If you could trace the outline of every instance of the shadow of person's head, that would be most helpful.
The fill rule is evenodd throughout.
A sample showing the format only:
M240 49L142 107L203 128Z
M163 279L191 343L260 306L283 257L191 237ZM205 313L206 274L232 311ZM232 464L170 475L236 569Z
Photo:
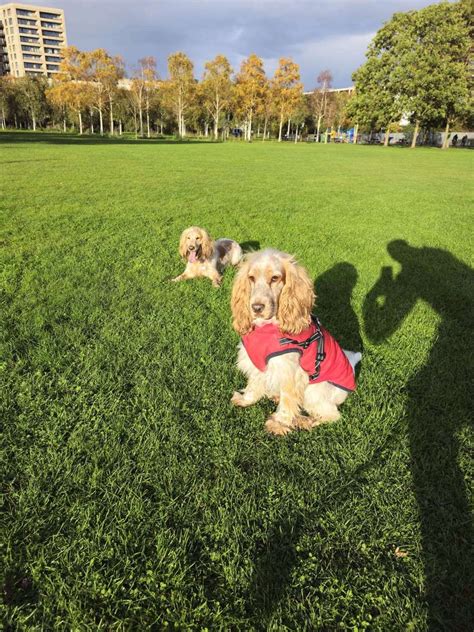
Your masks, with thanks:
M335 337L343 347L353 350L358 350L362 348L362 344L358 319L352 307L352 295L358 279L358 274L356 268L348 262L339 262L316 279L314 285L316 296L316 312L321 319L324 325Z

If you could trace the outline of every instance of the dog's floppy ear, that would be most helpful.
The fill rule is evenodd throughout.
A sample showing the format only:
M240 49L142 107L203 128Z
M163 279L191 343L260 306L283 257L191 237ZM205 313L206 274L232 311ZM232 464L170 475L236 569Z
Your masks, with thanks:
M277 316L281 330L288 333L297 334L304 330L311 323L311 312L314 304L315 296L312 282L307 272L302 266L298 265L293 258L288 258L284 260L285 274L285 284L280 294L278 312Z
M185 229L182 233L180 237L179 246L179 253L182 258L185 259L187 258L187 246L186 239L189 229Z
M207 231L201 228L200 230L201 236L201 250L203 258L207 260L211 258L213 254L214 249L213 242L210 236Z
M248 276L250 262L244 260L241 264L233 284L231 300L231 307L233 319L233 326L236 332L241 336L246 334L252 329L252 322L250 314L250 298L251 288Z

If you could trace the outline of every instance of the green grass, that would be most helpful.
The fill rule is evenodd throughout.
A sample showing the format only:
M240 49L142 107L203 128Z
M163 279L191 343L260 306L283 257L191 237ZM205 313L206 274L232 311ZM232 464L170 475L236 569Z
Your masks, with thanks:
M56 135L0 134L0 325L1 519L0 580L3 585L2 619L7 630L357 630L469 630L474 619L472 536L473 431L471 426L473 369L472 171L474 152L450 150L284 144L111 142ZM227 236L255 247L276 247L296 254L315 279L320 318L344 346L364 351L357 392L344 405L340 422L280 439L265 435L264 422L273 405L266 401L243 411L228 404L233 391L245 382L235 367L237 336L231 329L229 299L234 272L229 270L219 291L206 280L171 285L168 280L182 270L176 247L181 229L192 224L204 225L214 237Z

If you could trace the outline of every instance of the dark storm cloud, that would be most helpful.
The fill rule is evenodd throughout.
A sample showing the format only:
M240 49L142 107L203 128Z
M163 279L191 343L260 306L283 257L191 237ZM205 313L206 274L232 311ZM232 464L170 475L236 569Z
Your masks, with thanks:
M197 76L201 76L204 63L219 53L226 54L236 70L243 58L254 52L264 59L268 73L272 74L280 56L290 56L300 64L302 77L306 89L311 89L320 70L327 68L331 69L336 87L351 85L351 74L363 61L366 48L377 29L395 12L419 8L431 4L429 0L259 0L101 0L45 0L44 4L64 8L69 42L84 50L103 47L113 54L122 54L130 71L139 58L150 55L156 56L161 75L166 76L166 59L169 53L179 50L186 52L194 62Z

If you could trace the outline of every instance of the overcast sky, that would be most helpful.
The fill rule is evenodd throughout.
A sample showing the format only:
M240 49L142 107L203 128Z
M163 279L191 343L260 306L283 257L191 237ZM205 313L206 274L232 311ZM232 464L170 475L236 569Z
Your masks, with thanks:
M376 31L395 12L419 8L431 4L433 0L51 0L43 0L42 5L63 8L65 12L68 43L84 50L103 47L111 53L123 55L129 74L139 58L150 55L156 56L161 77L166 77L166 58L172 52L183 50L193 60L197 77L201 77L204 63L219 53L226 54L235 70L239 67L241 60L254 52L264 59L267 74L272 75L280 56L290 56L300 65L302 80L307 90L314 88L316 75L328 67L333 73L335 87L351 86L351 74L363 61L367 46Z

